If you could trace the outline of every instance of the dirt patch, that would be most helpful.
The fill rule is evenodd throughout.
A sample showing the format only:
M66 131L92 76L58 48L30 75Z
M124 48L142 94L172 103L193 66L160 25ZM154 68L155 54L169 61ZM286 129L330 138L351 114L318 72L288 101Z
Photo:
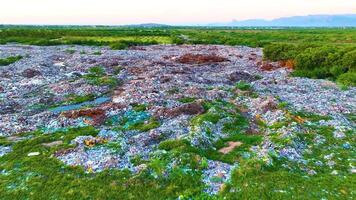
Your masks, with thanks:
M180 106L175 108L169 109L165 108L158 110L155 114L156 117L164 117L173 118L183 114L188 115L193 115L200 114L204 112L204 109L200 102L193 102L195 103L191 103Z
M184 64L202 64L211 63L224 62L228 61L228 59L214 54L205 55L203 54L185 54L177 59L177 62Z
M264 61L261 63L260 64L261 67L260 68L265 71L271 71L276 70L282 68L286 68L291 70L295 68L295 62L292 60L283 60L285 61L280 61L276 63L272 63L267 61Z
M36 76L41 75L41 72L37 70L31 69L27 69L22 72L22 76L28 78L32 78Z
M228 142L228 146L223 148L218 151L223 154L227 154L234 150L235 148L240 146L244 143L240 142L236 141L238 142L229 141L231 142Z
M292 69L291 70L295 68L295 62L292 60L287 60L283 61L279 61L280 66L284 67L288 69Z
M262 62L261 67L262 70L265 71L271 71L277 69L277 67L276 67L272 64L268 62L264 62L266 61Z
M94 109L78 110L77 110L65 112L61 114L67 118L71 118L73 119L81 117L88 117L92 119L90 121L86 121L90 124L95 125L99 125L103 123L106 117L105 112L103 109L98 108Z
M228 78L229 78L230 81L235 83L235 82L239 81L252 82L257 80L256 76L254 76L248 73L244 72L234 72L230 74Z

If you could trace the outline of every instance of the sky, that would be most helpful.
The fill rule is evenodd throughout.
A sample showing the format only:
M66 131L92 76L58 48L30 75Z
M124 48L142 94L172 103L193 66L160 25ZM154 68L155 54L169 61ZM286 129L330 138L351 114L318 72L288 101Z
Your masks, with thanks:
M78 0L0 0L0 24L54 24L61 25L65 24L88 25L119 25L126 24L157 23L177 25L189 25L220 22L228 22L234 20L257 19L255 18L272 19L282 17L321 14L356 14L356 0L173 0Z

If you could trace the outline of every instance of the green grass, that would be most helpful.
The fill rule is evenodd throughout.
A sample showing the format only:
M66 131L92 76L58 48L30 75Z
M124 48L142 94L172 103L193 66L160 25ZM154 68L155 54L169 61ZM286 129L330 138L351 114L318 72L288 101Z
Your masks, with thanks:
M221 119L226 118L230 118L231 120L223 125L222 131L227 134L227 137L223 137L212 143L212 145L207 147L201 148L192 146L188 140L170 140L164 141L160 143L159 148L169 151L176 151L182 153L194 153L200 156L208 158L208 159L217 160L232 164L236 162L240 159L242 154L247 151L253 145L258 145L261 141L262 137L258 135L250 135L243 133L248 127L248 120L242 116L234 105L227 102L221 101L216 101L214 102L205 102L204 106L206 110L206 112L200 115L193 117L191 121L191 125L193 130L201 126L204 126L204 123L209 122L214 124L218 123ZM225 155L217 151L226 146L229 141L241 142L243 144L229 153ZM211 132L211 136L215 134Z
M95 55L101 55L103 54L99 51L96 51L92 54Z
M81 167L74 167L66 166L58 160L50 155L57 150L70 147L70 140L80 135L96 135L97 131L91 127L71 129L67 132L58 132L48 135L44 135L40 133L27 133L34 136L30 139L13 144L13 151L10 153L0 158L0 187L1 199L89 199L175 199L181 195L189 197L195 196L202 192L203 185L202 185L199 173L195 172L186 173L178 167L171 170L168 176L163 176L153 177L149 172L153 167L146 170L135 176L128 171L111 170L93 174L85 173ZM41 144L57 140L62 140L65 144L55 147L45 147ZM40 152L40 156L27 157L28 152Z
M73 49L68 49L67 48L66 53L71 54L73 54L77 51Z
M109 75L106 73L104 68L100 66L96 66L89 69L89 73L83 76L88 82L90 84L100 86L107 86L111 88L115 88L116 86L120 84L120 82L116 77Z
M300 111L292 113L296 116L299 116L309 121L313 122L317 122L321 120L329 120L333 119L329 116L323 116L316 114L308 112L303 111Z
M248 199L295 199L348 199L353 196L352 186L356 184L355 178L350 176L344 177L336 177L328 174L324 174L310 177L302 176L300 174L282 170L275 171L261 170L256 170L246 171L241 169L234 173L231 184L229 184L225 191L221 196L222 198L233 199L244 199L248 197Z
M145 104L135 104L131 105L133 110L136 112L142 112L147 110L147 105Z
M235 87L238 89L242 90L243 91L247 91L251 90L251 88L250 84L247 83L243 81L238 81L240 82L236 83Z
M1 59L0 60L0 66L6 66L16 62L19 60L20 60L24 57L20 56L11 56L13 57L9 57Z
M150 118L149 120L145 122L141 122L135 123L130 126L129 126L128 130L137 130L141 132L146 132L152 129L157 128L160 126L160 122L154 118Z
M178 99L179 102L184 103L191 103L195 101L197 99L194 97L185 97Z
M206 149L201 149L193 146L186 140L168 140L164 141L159 144L159 148L168 151L173 151L181 153L193 153L206 158L213 160L221 161L226 163L233 164L239 161L242 157L243 153L248 152L250 147L258 144L262 141L262 137L257 135L238 134L221 139L214 143L210 148ZM237 147L232 151L227 154L223 154L217 151L227 146L227 143L231 141L240 142L243 144L241 146Z
M72 94L68 94L70 95L66 95L65 100L61 105L62 105L79 104L85 102L94 100L97 97L93 94L82 95Z

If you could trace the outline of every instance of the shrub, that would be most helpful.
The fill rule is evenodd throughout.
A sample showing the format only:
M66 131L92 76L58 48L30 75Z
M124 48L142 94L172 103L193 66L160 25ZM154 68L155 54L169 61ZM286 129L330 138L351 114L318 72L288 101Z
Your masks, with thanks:
M296 56L295 60L296 64L296 69L307 70L311 70L325 66L325 62L327 61L327 55L330 53L328 49L326 48L320 48L316 49L312 48L308 48L310 49L307 49L302 53L297 56Z
M355 72L356 72L356 50L354 50L349 52L344 55L342 61L343 59L343 65L349 69L350 71Z
M118 42L110 44L110 48L114 50L120 50L127 49L129 46L128 45L121 42Z
M243 81L238 81L240 82L236 83L235 87L238 89L243 90L241 91L246 91L251 90L251 85Z
M341 66L335 66L330 68L330 72L333 76L334 77L338 77L343 74L347 72L349 70L345 67Z
M337 82L343 85L347 86L351 86L355 87L356 85L356 72L350 72L343 74L338 77Z
M296 53L295 51L296 47L295 45L281 44L269 44L271 45L266 45L263 50L264 55L265 59L268 59L273 61L288 60L293 58L295 56L292 56Z
M104 71L103 67L97 66L93 67L92 66L89 70L89 72L91 76L100 77L105 75L105 69Z

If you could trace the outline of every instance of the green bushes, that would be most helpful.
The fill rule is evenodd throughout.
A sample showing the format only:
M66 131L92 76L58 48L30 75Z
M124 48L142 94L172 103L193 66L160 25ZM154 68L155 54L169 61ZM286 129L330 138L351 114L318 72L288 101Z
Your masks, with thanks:
M109 45L111 49L118 50L126 49L133 46L137 46L154 45L159 44L158 42L154 40L149 41L145 41L127 40L123 40L121 41L112 43Z
M24 57L20 56L12 56L14 57L9 57L2 59L0 59L0 66L6 66L16 62Z
M354 50L349 52L344 55L342 61L343 59L343 65L349 69L349 71L356 72L356 49Z
M268 59L273 61L286 60L292 59L293 57L296 53L296 47L295 45L283 44L271 44L264 47L264 48L263 54L264 52L264 57Z
M355 87L356 85L356 72L350 72L343 74L338 77L337 82L340 84L347 86L351 86Z
M320 45L313 45L301 44L297 45L279 44L274 44L264 47L264 58L273 61L286 60L294 60L295 65L295 69L293 73L294 76L333 80L345 86L351 86L356 84L354 76L351 72L356 71L356 46L352 46ZM348 75L342 75L347 73Z

